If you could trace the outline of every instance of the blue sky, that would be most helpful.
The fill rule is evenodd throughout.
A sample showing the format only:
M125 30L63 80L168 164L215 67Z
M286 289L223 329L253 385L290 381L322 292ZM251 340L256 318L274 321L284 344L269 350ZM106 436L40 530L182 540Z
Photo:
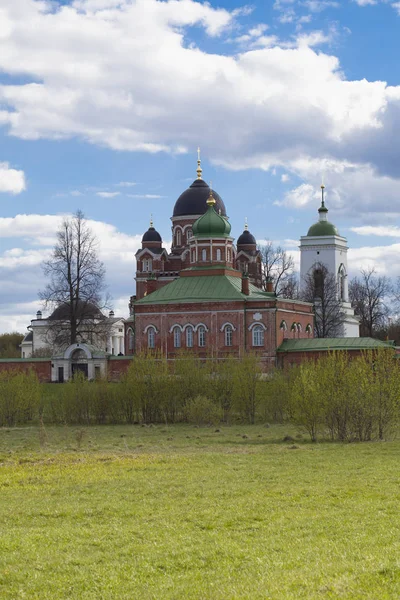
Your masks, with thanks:
M175 200L195 177L197 145L202 147L203 175L224 198L235 238L242 232L245 216L257 240L271 239L283 244L296 256L298 239L316 219L322 176L325 180L330 218L350 241L349 263L353 273L369 264L392 276L399 276L400 217L398 156L400 152L400 99L399 50L400 2L361 0L287 0L243 2L232 0L205 3L192 0L81 0L67 1L2 0L0 14L0 331L23 330L39 307L37 292L44 284L40 263L51 249L60 216L82 208L98 236L116 311L124 317L129 295L134 293L134 255L152 212L156 226L167 243L170 238L170 218Z

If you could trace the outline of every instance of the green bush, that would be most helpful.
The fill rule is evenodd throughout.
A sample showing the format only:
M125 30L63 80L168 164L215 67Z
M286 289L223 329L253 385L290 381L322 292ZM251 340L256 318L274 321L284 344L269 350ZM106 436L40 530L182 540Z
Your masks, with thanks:
M187 418L189 422L198 425L216 425L221 421L222 415L222 409L210 399L205 396L197 395L187 406Z
M11 426L26 423L34 419L38 414L40 403L40 385L36 374L32 372L26 373L7 371L0 374L0 426L6 425Z

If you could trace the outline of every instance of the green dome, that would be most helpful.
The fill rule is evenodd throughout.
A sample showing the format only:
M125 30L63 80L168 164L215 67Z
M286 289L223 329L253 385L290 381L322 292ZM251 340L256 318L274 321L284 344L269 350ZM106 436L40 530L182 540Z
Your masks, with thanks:
M229 237L231 230L231 226L226 218L216 212L212 204L208 209L205 214L198 218L193 225L192 231L194 236L199 237L205 237L209 238L214 237Z
M308 231L307 235L312 237L317 236L328 236L339 235L337 228L333 224L328 221L319 221L311 226Z

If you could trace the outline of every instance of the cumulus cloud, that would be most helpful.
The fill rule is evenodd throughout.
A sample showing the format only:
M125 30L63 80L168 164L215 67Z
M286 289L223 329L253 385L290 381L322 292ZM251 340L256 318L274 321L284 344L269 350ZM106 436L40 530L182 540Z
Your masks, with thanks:
M302 184L288 191L282 199L275 201L277 205L300 209L309 208L316 205L316 200L321 197L320 185L323 178L325 181L326 187L325 194L328 207L341 217L352 218L367 224L376 222L377 218L383 221L389 221L400 215L400 205L398 193L399 183L398 178L380 174L377 170L370 165L359 164L343 161L299 158L290 163L290 169L299 177L312 182L307 184Z
M11 134L24 138L80 136L90 142L124 150L183 152L196 144L200 130L206 141L205 150L216 159L226 156L228 162L243 154L261 164L263 154L269 150L272 161L284 153L337 153L345 156L354 135L366 136L385 126L384 117L399 100L388 92L385 82L346 81L336 57L313 51L310 46L326 41L326 35L316 31L299 37L297 47L268 47L244 52L236 57L207 53L187 43L186 28L196 24L203 26L209 35L220 34L232 25L236 15L192 0L176 1L138 0L134 3L84 0L65 6L22 0L4 0L3 21L9 24L0 40L0 68L12 75L28 75L34 83L1 85L0 96L4 109L0 118L8 125ZM252 29L256 37L266 27L261 25Z
M367 198L372 212L382 205L373 200L371 189L390 201L399 187L398 158L400 150L400 86L389 86L383 81L347 81L337 57L319 49L334 38L336 31L309 31L283 41L269 35L266 23L255 24L247 33L249 44L235 56L206 52L190 40L190 27L201 26L209 36L231 36L241 12L214 8L210 4L186 0L117 0L77 0L71 4L28 0L3 0L0 21L0 69L16 79L0 87L0 120L12 135L25 139L78 137L92 143L120 150L181 153L197 147L201 131L203 151L216 163L232 169L257 168L268 170L282 166L291 175L298 175L306 186L315 185L315 175L298 164L313 165L322 158L335 165L342 165L346 181L331 176L336 188L335 201L343 211L354 212ZM300 2L279 0L274 5L280 11L296 9L300 6L314 12L334 6L336 2ZM302 188L280 201L285 205L307 205L302 193L309 188Z
M0 192L6 193L10 193L14 195L18 194L24 191L26 187L25 175L23 171L11 168L7 162L0 162Z

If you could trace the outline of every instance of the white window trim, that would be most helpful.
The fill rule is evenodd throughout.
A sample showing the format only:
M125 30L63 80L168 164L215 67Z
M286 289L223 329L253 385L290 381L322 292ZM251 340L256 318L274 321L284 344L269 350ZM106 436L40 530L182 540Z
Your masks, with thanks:
M189 325L185 327L186 337L186 347L191 348L194 346L194 327ZM189 332L191 332L191 344L190 346L188 342L189 336Z
M266 332L267 328L263 323L259 322L253 322L248 328L249 331L252 331L253 328L257 326L261 326Z
M150 349L154 349L156 344L155 345L155 341L156 331L154 327L149 327L147 333L148 348ZM151 346L150 344L150 336L153 335L152 340L153 342Z
M231 327L233 331L235 331L237 330L231 322L226 322L221 326L220 331L220 332L224 331L225 327L229 326Z
M197 332L199 328L200 327L204 327L206 331L207 334L209 332L209 328L203 323L201 323L203 322L199 323L194 327L194 331Z
M155 333L158 334L159 332L159 331L155 325L154 324L151 324L147 325L143 331L144 334L146 334L149 328L153 327L155 329Z
M259 323L255 325L258 328L263 329L262 336L262 344L255 344L255 338L256 332L254 328L253 327L252 334L252 347L256 347L259 348L264 347L265 343L264 333L265 331L265 327L261 326L263 325Z
M205 346L206 348L206 335L207 331L204 326L200 325L199 325L197 329L198 347L204 348ZM200 337L203 332L204 336L204 344L201 344L200 341ZM204 328L204 332L200 331L199 327L203 327Z
M169 331L169 333L172 333L176 326L177 327L182 331L183 333L184 329L180 324L176 323L173 325L172 325Z
M174 339L173 338L174 344L174 348L181 348L182 346L182 329L178 326L176 326L173 331L173 335ZM175 343L177 342L177 339L179 339L179 344ZM179 335L179 338L177 338L177 335Z
M233 329L231 325L227 325L225 328L224 333L224 342L226 347L232 347L233 345L233 333L234 333ZM230 338L230 343L227 343L228 339L228 332L229 330Z

